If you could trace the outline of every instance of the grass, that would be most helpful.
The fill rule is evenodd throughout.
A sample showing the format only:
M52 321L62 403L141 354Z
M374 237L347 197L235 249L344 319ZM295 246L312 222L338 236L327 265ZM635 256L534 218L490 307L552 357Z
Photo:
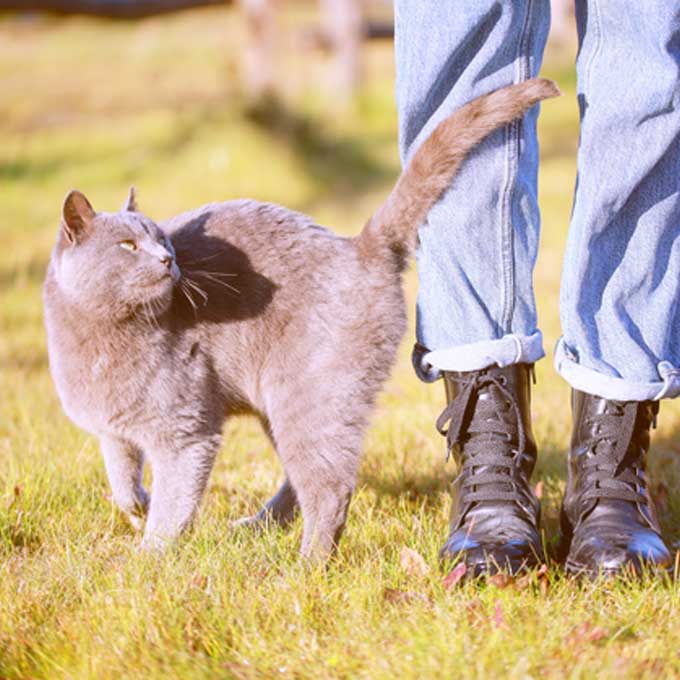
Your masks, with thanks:
M366 48L367 81L355 104L339 116L332 95L308 84L324 82L324 61L292 48L284 60L287 107L274 115L248 112L236 83L236 47L243 39L238 18L228 11L209 10L132 24L86 20L10 19L0 20L0 235L0 678L276 677L317 678L460 677L680 677L680 586L657 582L580 585L562 578L557 567L518 586L468 584L445 591L435 555L446 533L451 466L444 465L443 442L432 426L443 402L442 387L421 385L410 372L408 337L368 434L359 484L339 556L328 570L307 571L296 561L301 527L256 536L230 530L229 520L254 511L275 490L281 474L277 459L253 421L231 421L198 525L177 550L158 563L138 554L136 538L113 508L96 442L71 424L62 413L48 373L39 291L65 191L77 185L102 209L116 209L134 181L145 212L159 219L212 200L248 196L284 203L346 233L354 233L387 192L398 171L391 45L377 43ZM543 155L540 182L544 229L535 279L541 323L549 350L559 335L557 293L574 177L577 117L572 70L553 58L544 72L557 77L567 96L545 105L540 129ZM569 433L568 390L553 371L550 356L539 365L534 404L535 429L542 450L534 481L542 481L546 542L553 543L565 474L564 453ZM677 546L680 538L680 408L665 402L650 462L666 541ZM427 569L404 569L399 556L406 547L423 555ZM415 299L416 277L408 274L409 300Z

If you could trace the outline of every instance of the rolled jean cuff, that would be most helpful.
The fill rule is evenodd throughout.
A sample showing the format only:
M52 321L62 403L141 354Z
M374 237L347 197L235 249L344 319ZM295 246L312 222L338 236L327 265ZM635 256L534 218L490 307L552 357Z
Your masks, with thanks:
M529 336L509 334L499 339L484 341L431 351L419 344L415 346L413 354L413 364L418 376L426 382L432 382L440 377L443 371L452 371L461 372L479 370L496 365L502 367L519 363L533 363L544 356L542 333L538 330Z
M557 371L574 389L608 399L620 401L643 401L677 397L680 393L680 369L676 368L668 361L662 361L657 364L660 380L652 382L632 382L623 378L609 376L579 364L575 353L571 351L562 338L560 338L555 349L554 365Z

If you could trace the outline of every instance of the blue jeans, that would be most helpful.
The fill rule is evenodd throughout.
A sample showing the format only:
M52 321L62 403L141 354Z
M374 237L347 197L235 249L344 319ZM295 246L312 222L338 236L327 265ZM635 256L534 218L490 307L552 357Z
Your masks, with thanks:
M576 0L580 47L577 62L581 130L577 185L562 277L561 312L563 335L556 348L555 365L560 374L576 389L612 399L638 401L680 395L680 219L680 1ZM537 321L532 276L537 253L540 221L537 199L537 107L523 119L493 134L475 150L419 231L418 266L417 339L421 348L414 355L420 377L433 378L442 370L464 371L538 360L545 354ZM471 99L510 83L533 77L538 73L550 23L550 0L472 0L452 1L395 0L397 82L396 91L400 122L400 147L403 163L443 117Z

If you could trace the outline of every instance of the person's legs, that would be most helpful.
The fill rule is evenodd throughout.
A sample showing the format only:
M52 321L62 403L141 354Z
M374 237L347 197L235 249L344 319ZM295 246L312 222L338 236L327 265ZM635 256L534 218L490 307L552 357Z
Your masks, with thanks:
M536 119L539 112L534 108L524 119L491 135L468 157L451 187L431 211L419 232L418 264L417 345L413 358L417 373L426 380L444 377L448 404L438 423L461 469L454 483L450 538L442 551L442 558L463 558L473 575L501 568L515 570L539 561L538 503L528 482L537 454L531 431L529 399L531 364L543 356L542 338L537 326L531 278L538 245L539 214L536 199L537 162ZM537 75L549 26L549 0L469 0L462 2L425 3L414 0L397 0L395 10L396 63L401 155L404 162L444 117L479 95Z
M539 216L536 195L538 153L536 135L537 106L522 120L491 135L467 159L449 191L431 211L419 234L417 260L420 285L417 306L417 336L419 344L429 350L423 362L443 370L465 371L521 362L534 362L543 356L542 338L537 328L532 282L532 273L538 246ZM442 119L474 98L511 83L534 77L538 73L549 25L549 0L469 0L462 2L425 3L412 0L395 1L396 91L400 125L400 151L404 162Z
M577 67L581 128L577 187L562 279L561 310L563 333L556 350L555 367L574 389L574 428L563 527L569 553L568 568L616 571L628 564L638 567L641 561L664 563L671 558L661 541L644 480L644 457L649 444L649 429L658 408L651 400L680 395L680 116L680 4L656 0L640 3L623 0L576 0L580 45Z

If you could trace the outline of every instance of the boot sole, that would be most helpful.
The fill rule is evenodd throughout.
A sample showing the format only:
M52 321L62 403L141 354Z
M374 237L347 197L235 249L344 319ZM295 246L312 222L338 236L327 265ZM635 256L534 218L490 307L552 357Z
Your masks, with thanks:
M641 572L633 566L609 569L602 568L596 569L572 562L566 560L564 567L565 573L569 576L582 579L584 578L593 581L600 579L611 580L619 578L628 578L633 577L637 579L641 579L645 573L654 573L655 575L672 577L674 570L673 565L665 566L656 566L651 564L647 566L645 572Z
M498 574L504 574L510 576L515 576L539 568L545 563L543 562L531 559L525 559L519 562L512 562L499 565L493 562L479 562L470 564L466 562L466 570L465 579L468 580L494 576Z

